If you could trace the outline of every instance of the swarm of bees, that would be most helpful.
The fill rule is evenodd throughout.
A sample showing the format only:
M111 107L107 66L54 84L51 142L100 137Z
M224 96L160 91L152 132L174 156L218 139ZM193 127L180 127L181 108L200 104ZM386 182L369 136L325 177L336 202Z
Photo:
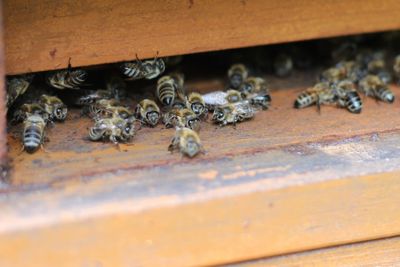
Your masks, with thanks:
M167 66L175 66L182 61L182 57L160 58L157 54L154 59L140 60L137 55L135 60L120 64L111 75L107 75L100 86L89 83L88 78L92 78L90 70L72 68L69 61L67 69L46 73L43 77L44 83L59 95L74 91L72 104L81 108L81 114L90 118L92 123L88 129L88 140L93 141L101 141L110 142L119 148L121 143L130 143L142 127L156 128L161 123L168 129L175 129L167 150L171 152L178 151L183 155L192 158L205 151L200 136L202 124L209 119L213 124L223 127L253 119L258 112L269 109L271 102L269 86L265 77L259 75L246 64L238 63L230 65L226 72L226 84L224 89L202 94L186 88L184 73L175 70L164 74ZM387 55L383 51L359 50L351 43L345 43L332 52L333 66L322 71L314 85L300 93L294 103L294 108L299 109L315 105L319 113L322 105L334 105L355 114L361 113L363 106L360 94L388 103L394 103L395 97L388 84L395 79L400 80L400 55L395 57L392 70L388 70ZM23 129L21 134L23 149L32 154L45 144L47 125L66 120L68 111L67 107L61 99L51 93L44 93L34 99L23 102L12 114L12 122L22 124ZM7 109L16 106L24 94L29 91L34 75L22 75L7 79ZM287 53L278 53L271 62L272 70L276 76L283 78L292 74L297 61ZM146 83L152 83L153 96L134 99L134 106L128 97L128 83L142 79Z
M365 50L355 54L352 60L347 59L341 60L334 66L325 70L320 74L318 82L312 87L307 89L300 93L294 103L294 107L298 109L316 105L319 112L321 104L334 105L342 108L346 108L349 112L357 114L361 113L363 105L359 94L362 94L387 103L394 103L395 97L388 84L392 81L392 75L388 69L385 58L385 53L381 51L374 52L369 50ZM394 61L393 72L399 78L400 76L400 56L397 56ZM340 53L333 50L334 58L338 58ZM343 46L338 48L343 50Z

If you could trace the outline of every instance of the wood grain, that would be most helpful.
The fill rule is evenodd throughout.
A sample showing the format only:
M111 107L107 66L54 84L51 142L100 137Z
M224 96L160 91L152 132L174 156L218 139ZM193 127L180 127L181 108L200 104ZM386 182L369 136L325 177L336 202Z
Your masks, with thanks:
M283 256L275 257L268 259L249 262L230 266L238 267L277 266L293 267L308 266L323 266L332 267L337 266L343 267L378 266L385 267L400 266L400 237L394 237L385 239L363 242L347 245L310 251Z
M41 0L34 1L18 0L4 0L6 51L6 73L11 74L66 68L69 56L74 66L83 66L128 60L133 59L136 53L142 58L154 57L157 51L163 56L192 53L316 38L387 30L400 28L400 2L396 0L380 1L376 0L360 2L356 0L343 1L339 0L327 1L292 0L288 1L240 0L228 1L218 0L142 1L138 0L130 1L116 0L55 1Z

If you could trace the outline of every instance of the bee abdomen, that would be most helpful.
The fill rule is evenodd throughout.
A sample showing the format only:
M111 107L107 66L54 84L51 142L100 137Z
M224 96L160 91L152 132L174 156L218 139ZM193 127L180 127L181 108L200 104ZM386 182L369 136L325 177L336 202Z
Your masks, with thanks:
M385 87L381 87L376 90L376 94L377 98L385 102L389 103L393 103L395 99L394 95L391 90Z
M126 63L122 65L122 70L124 75L128 77L132 80L140 79L144 77L141 69L138 64L134 63Z
M27 126L24 130L23 140L25 149L27 152L32 153L36 151L38 149L42 142L42 137L43 133L40 127L36 125Z
M314 95L307 92L302 92L297 98L295 101L294 106L294 107L298 109L307 107L316 103L317 99Z
M174 86L168 83L169 84L162 84L156 89L158 89L157 91L158 97L161 103L167 106L171 105L174 101L175 95L175 90Z
M351 92L349 93L348 93L345 105L348 110L353 113L361 113L362 107L362 102L360 97L358 93L356 92Z

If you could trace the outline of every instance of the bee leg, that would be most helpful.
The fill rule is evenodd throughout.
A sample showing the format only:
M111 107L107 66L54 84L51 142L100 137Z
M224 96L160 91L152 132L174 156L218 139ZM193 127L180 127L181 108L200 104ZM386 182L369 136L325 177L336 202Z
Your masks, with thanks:
M25 147L23 144L18 154L19 155L23 153L25 149Z
M46 149L45 149L43 144L40 144L40 149L44 151L45 153L49 153L51 151L49 151Z
M134 55L136 56L136 60L141 64L142 64L142 62L139 58L137 53Z

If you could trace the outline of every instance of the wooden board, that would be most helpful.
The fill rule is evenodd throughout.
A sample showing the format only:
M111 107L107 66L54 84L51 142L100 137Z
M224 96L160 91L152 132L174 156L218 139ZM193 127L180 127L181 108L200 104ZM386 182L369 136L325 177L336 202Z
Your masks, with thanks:
M5 20L6 55L6 74L12 74L66 68L70 56L74 66L82 66L129 60L134 58L136 53L142 58L154 57L159 50L161 56L192 53L316 38L387 30L400 28L400 2L396 0L380 1L376 0L360 2L356 0L343 1L337 0L328 2L323 0L313 1L304 0L298 1L249 0L219 1L208 0L152 1L116 1L98 0L72 1L46 1L4 0Z
M398 207L400 203L398 178L400 174L400 118L394 115L398 106L380 103L366 98L363 113L357 116L337 107L323 107L320 115L315 108L294 111L292 104L295 97L305 86L313 83L315 75L298 73L288 80L270 79L271 88L281 88L272 92L273 105L270 110L258 113L253 120L237 125L236 130L231 127L220 128L206 122L200 132L207 154L191 160L181 158L179 154L170 155L166 149L174 130L144 128L138 133L133 146L123 146L122 153L110 144L93 143L84 139L91 122L87 119L78 119L78 110L63 124L57 124L49 132L50 141L46 145L47 153L42 151L32 155L19 152L20 142L10 135L9 140L14 169L11 184L0 190L0 265L15 266L30 264L68 266L101 264L105 266L167 266L207 265L241 261L391 236L400 234ZM222 85L220 80L187 83L203 91L217 88ZM399 87L391 87L399 98Z
M326 266L330 267L335 266L385 266L389 267L394 266L399 266L400 262L400 237L395 237L384 239L357 243L349 245L341 246L299 253L262 260L239 264L229 266L244 267L269 266L283 266L287 267L304 266Z

